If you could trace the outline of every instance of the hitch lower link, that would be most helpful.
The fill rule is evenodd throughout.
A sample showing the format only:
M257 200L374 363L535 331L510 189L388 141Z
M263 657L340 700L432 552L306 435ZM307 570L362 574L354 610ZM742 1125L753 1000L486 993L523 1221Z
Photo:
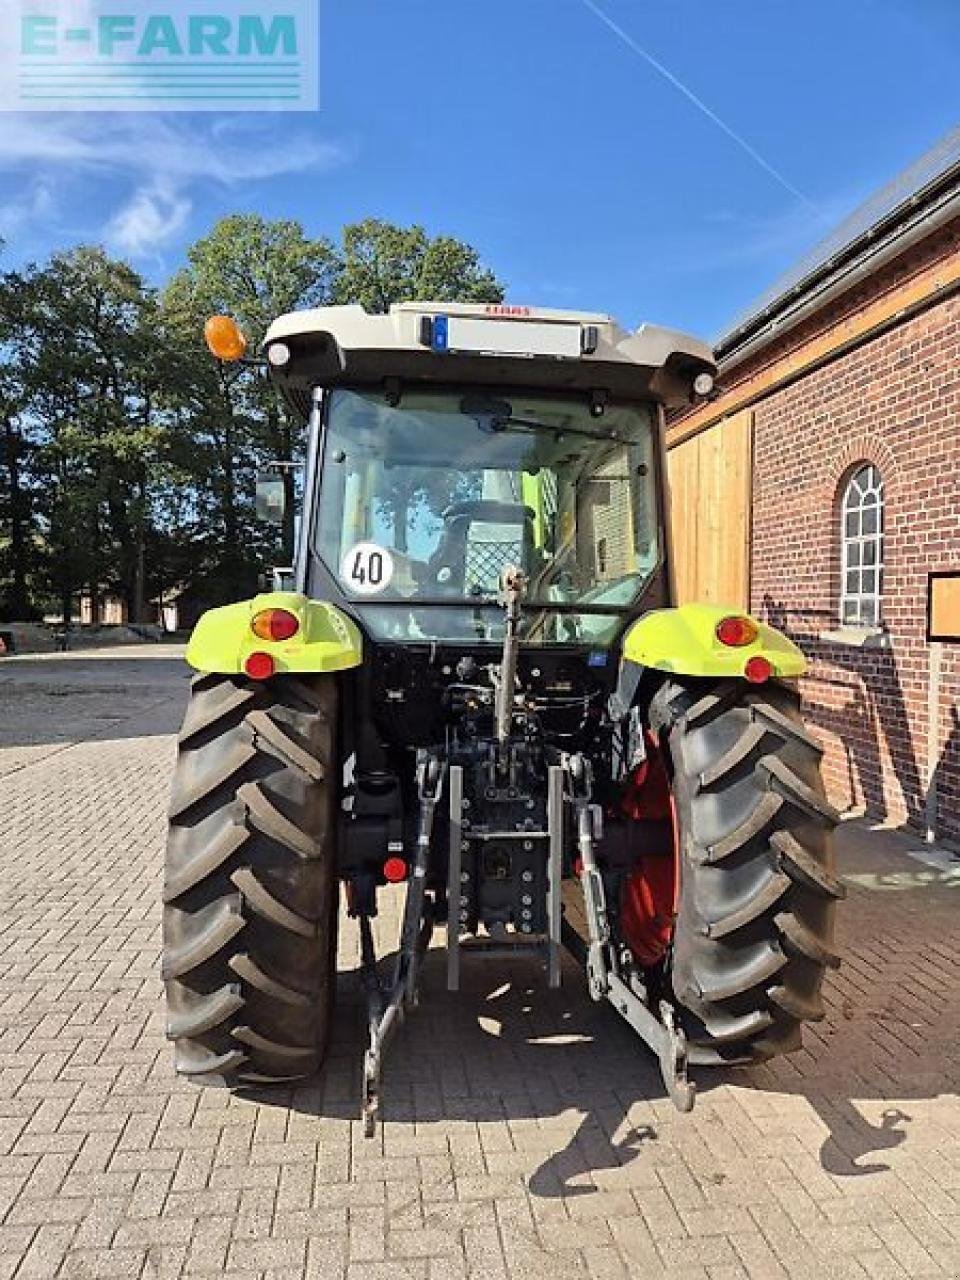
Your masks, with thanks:
M361 946L361 981L367 996L369 1043L364 1055L362 1072L361 1115L364 1137L374 1136L380 1108L380 1088L384 1054L388 1043L407 1010L417 1006L420 965L435 924L435 905L425 891L434 818L442 784L444 769L439 758L420 750L417 760L417 777L419 801L419 824L415 857L408 881L399 948L392 982L388 985L381 982L376 969L376 957L369 913L359 914Z
M660 1000L657 1017L646 998L634 989L635 976L621 965L609 923L603 879L594 854L594 843L600 834L601 808L591 802L592 778L590 763L579 754L564 757L560 770L567 798L574 806L581 880L590 940L585 957L589 991L594 1001L608 1000L657 1055L664 1084L673 1103L680 1111L689 1112L695 1103L695 1085L687 1079L687 1050L685 1036L670 1001ZM438 757L420 750L417 761L419 820L416 852L407 887L399 947L392 982L384 983L378 974L370 910L358 910L361 942L361 981L367 997L369 1038L363 1061L361 1114L364 1137L373 1137L379 1116L384 1055L388 1044L407 1011L417 1006L420 967L436 921L436 905L425 889L435 814L446 768ZM565 930L571 946L582 952L581 940Z
M682 1113L692 1110L695 1099L695 1084L687 1078L687 1048L685 1034L677 1019L673 1005L667 999L659 1002L658 1016L653 1012L647 999L638 994L622 972L607 913L604 883L594 852L594 843L600 833L602 810L592 802L592 773L590 762L578 753L564 758L563 766L576 819L580 882L583 891L589 935L586 962L588 988L594 1001L608 1000L658 1057L663 1083L673 1103Z

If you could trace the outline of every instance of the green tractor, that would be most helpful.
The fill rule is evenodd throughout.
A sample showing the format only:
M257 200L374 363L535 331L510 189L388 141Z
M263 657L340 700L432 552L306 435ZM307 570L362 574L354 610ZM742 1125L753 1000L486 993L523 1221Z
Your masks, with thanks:
M292 587L205 613L186 650L196 674L179 743L166 866L163 969L177 1070L195 1080L239 1087L296 1080L320 1069L334 1026L339 885L359 931L370 1036L361 1071L364 1131L375 1129L385 1045L416 999L421 962L434 929L445 926L447 987L457 990L462 965L520 954L542 962L547 984L560 984L562 945L582 959L593 999L610 1001L658 1057L667 1092L683 1111L695 1101L687 1066L751 1063L798 1048L803 1021L820 1019L823 970L834 965L834 813L824 797L818 744L803 725L795 684L805 660L790 640L736 608L675 604L664 469L664 410L710 394L715 372L709 348L680 334L646 325L628 335L607 316L499 306L404 303L379 316L352 305L303 311L276 319L265 338L265 362L286 401L310 422ZM406 888L393 976L380 978L371 923L386 884ZM241 358L245 344L230 320L208 323L208 344L219 358ZM260 497L282 519L283 486L267 481Z

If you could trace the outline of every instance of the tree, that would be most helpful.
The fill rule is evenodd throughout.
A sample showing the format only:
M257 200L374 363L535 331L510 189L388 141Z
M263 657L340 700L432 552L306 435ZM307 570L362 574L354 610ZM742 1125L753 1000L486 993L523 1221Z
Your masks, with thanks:
M82 247L54 256L46 267L32 273L21 319L22 340L29 357L22 370L28 415L38 438L37 455L48 476L43 506L51 579L68 621L74 592L88 586L96 619L102 590L109 587L125 597L131 621L141 620L144 600L144 546L152 489L161 467L162 428L154 413L162 362L155 346L154 300L138 273L98 249Z
M203 324L210 314L230 313L242 324L255 356L270 322L284 312L335 302L360 302L373 312L403 299L499 300L504 290L468 244L371 219L344 228L339 242L307 236L299 223L243 214L225 218L189 249L186 262L158 296L129 265L89 246L55 254L44 264L0 275L0 607L8 617L55 598L69 621L78 591L89 590L96 613L102 592L112 589L126 598L130 620L142 619L145 601L166 586L196 584L211 602L234 599L254 588L258 570L277 558L276 531L256 519L253 501L254 475L266 461L298 462L303 456L303 421L281 401L257 362L227 366L212 360L202 341ZM403 527L407 508L438 501L416 483L395 495L390 510ZM287 470L288 513L281 552L288 561L293 544L293 476Z
M504 287L482 266L475 249L448 236L428 237L421 227L403 228L372 219L344 227L339 248L325 238L309 239L297 221L267 221L254 214L227 217L188 251L188 266L176 274L163 294L163 309L168 336L184 379L189 385L186 433L206 447L196 455L212 467L211 487L224 550L217 577L234 592L249 578L250 548L269 549L254 524L250 498L255 465L268 461L295 462L302 456L303 423L280 402L270 381L248 367L216 365L200 347L199 334L208 315L222 313L236 317L256 352L271 321L284 312L334 302L359 302L371 311L382 311L395 301L428 297L480 301L502 299ZM293 557L294 481L290 467L283 471L287 501L281 553L287 563ZM417 492L397 493L396 512L418 500Z
M429 237L420 225L403 228L376 219L368 219L344 227L342 234L341 262L334 289L335 301L345 303L358 302L370 312L383 313L395 302L414 300L478 302L497 302L503 300L504 288L492 272L482 266L477 251L467 244L447 236Z
M188 250L188 266L175 275L164 294L165 321L192 388L190 422L210 446L205 456L216 468L215 487L223 536L224 566L228 580L237 584L249 574L244 572L241 527L251 520L249 483L241 494L238 473L241 449L247 464L266 461L293 462L300 447L301 423L284 407L263 375L245 366L217 366L201 347L200 336L205 319L212 314L230 314L240 323L254 352L259 348L270 322L282 313L327 302L338 266L335 251L328 239L308 239L299 223L290 220L269 222L254 213L226 217ZM287 499L283 543L284 559L292 559L294 527L293 474L288 467L284 471Z
M394 302L413 300L476 302L500 302L504 296L504 287L492 272L482 266L477 251L466 243L445 235L430 238L421 226L401 228L374 218L345 226L342 233L341 265L334 292L337 302L360 302L368 312L385 313ZM381 508L393 522L397 550L407 550L407 527L411 511L422 505L435 512L442 506L428 473L421 479L395 474L378 500Z
M0 617L12 620L31 617L29 578L31 563L30 547L34 521L29 500L29 441L24 437L23 420L25 402L23 385L20 313L22 304L23 282L15 273L6 273L0 280L0 472L3 476L3 488L0 493Z
M300 223L292 220L269 221L255 214L236 214L221 219L208 235L195 242L187 251L187 265L173 276L166 292L168 298L188 301L199 319L214 314L229 314L239 321L254 349L260 344L270 323L280 314L299 308L321 305L329 300L339 264L336 252L328 238L307 238Z

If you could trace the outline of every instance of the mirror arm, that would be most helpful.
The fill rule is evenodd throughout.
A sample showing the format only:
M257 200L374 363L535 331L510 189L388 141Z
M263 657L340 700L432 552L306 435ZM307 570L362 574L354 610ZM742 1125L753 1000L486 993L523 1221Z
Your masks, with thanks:
M217 363L222 366L254 368L260 370L269 370L269 364L265 357L245 357L234 360L226 361L218 359Z

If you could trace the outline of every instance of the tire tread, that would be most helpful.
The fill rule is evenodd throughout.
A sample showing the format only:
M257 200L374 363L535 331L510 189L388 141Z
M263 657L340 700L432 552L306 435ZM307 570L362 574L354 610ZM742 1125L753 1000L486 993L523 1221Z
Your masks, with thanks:
M168 1006L167 1034L174 1041L176 1071L204 1083L234 1086L284 1082L313 1074L324 1061L335 979L336 883L335 879L337 686L334 676L252 682L243 677L202 674L194 680L179 743L178 764L173 783L164 900L164 948L162 966Z
M821 745L802 723L796 690L775 682L757 688L732 679L714 683L669 677L653 696L649 720L669 749L680 834L680 893L674 938L664 974L681 1009L694 1061L738 1063L756 1061L799 1047L801 1023L823 1017L820 987L825 971L840 964L833 940L834 906L845 890L834 869L832 835L838 815L826 799L820 774Z

